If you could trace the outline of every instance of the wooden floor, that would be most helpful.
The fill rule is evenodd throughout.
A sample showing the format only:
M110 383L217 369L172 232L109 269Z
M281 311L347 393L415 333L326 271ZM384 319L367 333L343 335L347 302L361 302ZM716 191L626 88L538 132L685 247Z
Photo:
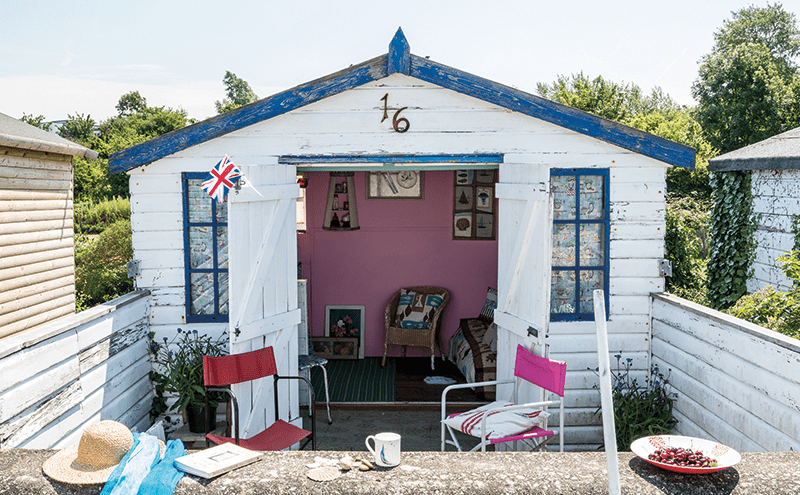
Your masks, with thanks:
M464 377L453 363L436 358L434 371L430 369L430 358L415 358L397 358L396 397L396 402L431 402L440 403L443 390L448 385L433 385L424 383L424 379L429 376L441 376L454 379L459 383L465 383ZM448 401L459 402L482 402L471 388L466 388L448 392Z

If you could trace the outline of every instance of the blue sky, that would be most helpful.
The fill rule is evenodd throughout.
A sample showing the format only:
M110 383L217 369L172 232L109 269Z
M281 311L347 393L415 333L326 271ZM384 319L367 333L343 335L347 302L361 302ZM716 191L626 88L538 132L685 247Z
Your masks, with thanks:
M23 112L56 120L78 113L89 114L98 121L116 114L114 107L121 95L137 89L151 106L183 107L192 118L201 119L214 115L214 101L224 98L222 79L227 69L249 82L261 98L386 53L393 34L401 26L410 44L412 53L535 94L537 82L552 82L561 74L583 73L620 82L633 82L646 91L658 85L681 104L693 105L690 88L697 75L698 62L713 46L713 34L733 12L750 4L765 6L765 1L678 0L440 1L347 1L155 0L0 0L0 112L19 118ZM800 0L782 1L784 8L800 16Z

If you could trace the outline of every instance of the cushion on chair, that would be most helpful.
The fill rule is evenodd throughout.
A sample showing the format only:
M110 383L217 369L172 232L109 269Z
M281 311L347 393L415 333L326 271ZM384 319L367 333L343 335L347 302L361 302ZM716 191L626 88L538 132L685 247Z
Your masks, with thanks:
M402 289L398 303L395 319L395 327L414 329L424 329L428 328L438 307L440 306L444 299L446 293L432 294L419 293L408 289Z
M492 323L494 316L494 311L497 307L497 290L488 286L486 300L484 306L477 318L488 323Z
M486 422L487 439L498 439L522 433L536 426L544 426L544 421L550 415L538 409L520 409L509 411L497 411L489 413ZM516 405L507 401L497 401L464 413L453 415L442 421L449 426L471 436L480 437L481 433L481 422L483 411L500 407L508 407Z

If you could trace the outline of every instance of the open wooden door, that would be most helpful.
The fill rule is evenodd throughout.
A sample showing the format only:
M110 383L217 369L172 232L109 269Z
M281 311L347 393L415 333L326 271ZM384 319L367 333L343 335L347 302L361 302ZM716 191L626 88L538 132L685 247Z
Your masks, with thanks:
M497 379L512 378L516 348L519 343L539 355L545 355L545 339L548 331L551 275L552 204L549 188L549 165L540 163L525 163L525 156L505 155L506 162L500 165L500 181L496 187L496 194L499 201L498 260L498 303L494 320L498 327ZM510 394L510 386L498 389L498 399L506 399ZM522 397L518 399L524 402L541 400L540 396ZM530 395L539 395L530 390Z
M239 191L231 191L229 195L229 221L230 353L240 353L273 345L279 375L297 375L297 325L302 321L297 299L296 198L300 195L294 165L279 165L276 159L267 165L239 166L244 175L246 183ZM246 438L258 433L274 422L273 380L269 378L256 382L235 386L233 390L240 403L240 435ZM299 418L297 383L280 384L279 395L280 419Z

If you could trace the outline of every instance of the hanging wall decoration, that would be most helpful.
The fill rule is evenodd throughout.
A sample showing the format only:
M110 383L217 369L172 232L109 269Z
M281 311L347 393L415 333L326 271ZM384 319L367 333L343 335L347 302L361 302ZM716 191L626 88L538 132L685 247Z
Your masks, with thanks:
M454 174L453 217L453 239L490 240L496 239L495 170L457 170Z

